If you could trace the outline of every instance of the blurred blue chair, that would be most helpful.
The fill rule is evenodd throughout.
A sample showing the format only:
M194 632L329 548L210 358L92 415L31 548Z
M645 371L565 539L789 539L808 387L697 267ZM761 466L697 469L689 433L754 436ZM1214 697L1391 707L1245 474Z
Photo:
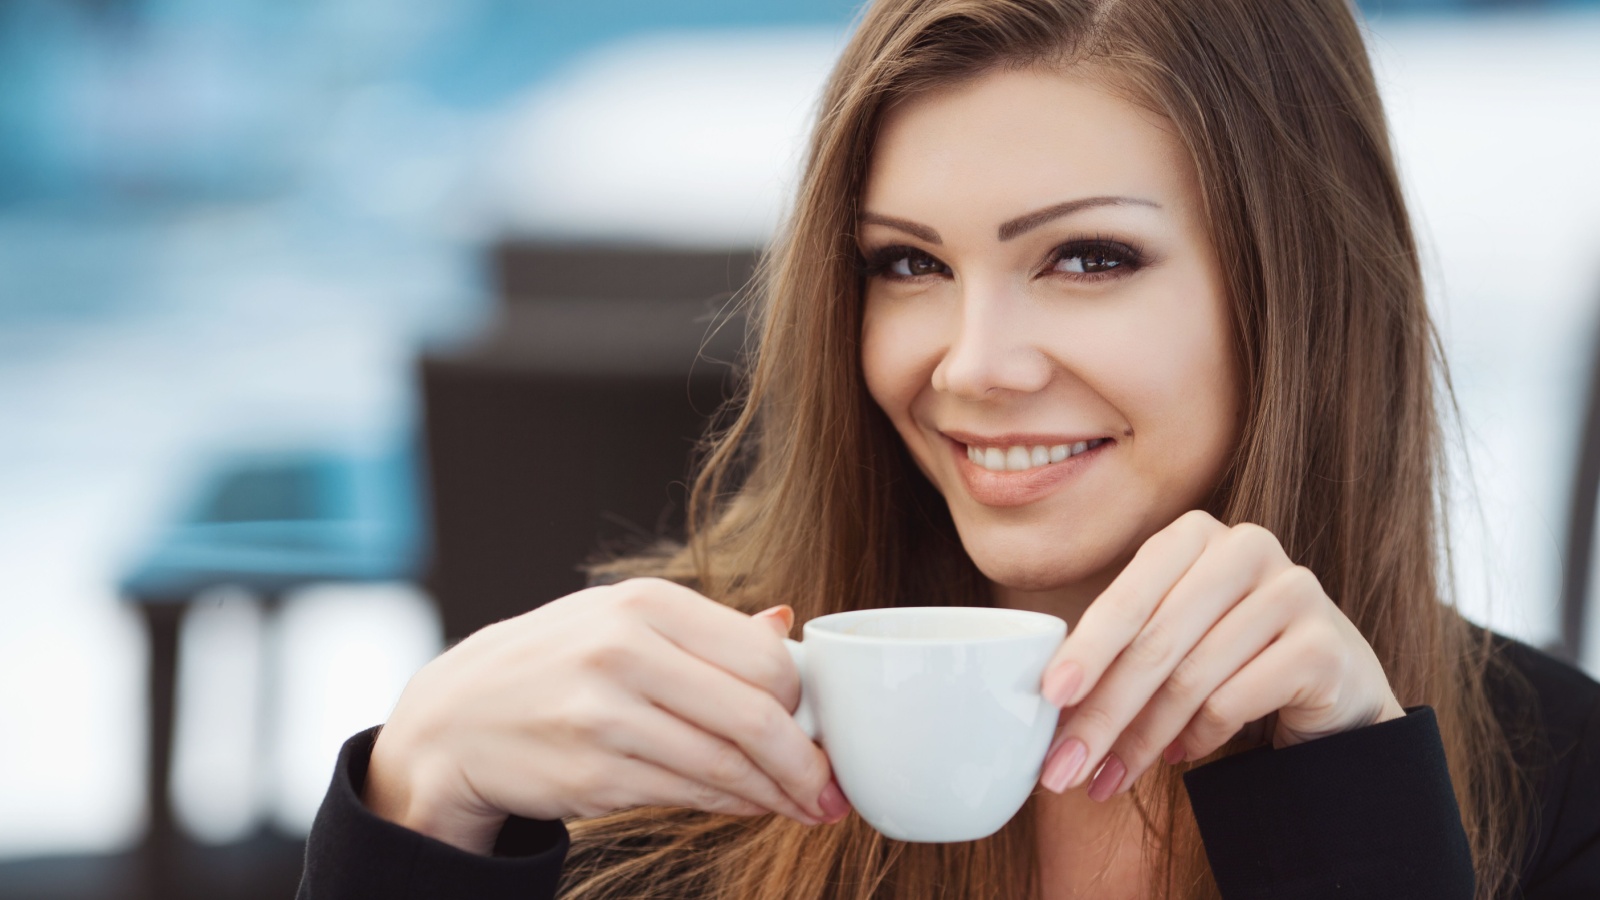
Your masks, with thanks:
M178 830L170 800L179 634L185 614L196 599L215 587L237 586L260 598L269 617L286 594L313 583L419 580L427 553L415 454L408 446L384 454L358 455L319 450L241 456L223 460L201 478L189 509L159 535L151 550L122 582L122 596L140 612L149 630L148 827L140 852L145 897L180 897L192 892L181 863L188 844ZM274 673L266 672L261 680L270 689Z

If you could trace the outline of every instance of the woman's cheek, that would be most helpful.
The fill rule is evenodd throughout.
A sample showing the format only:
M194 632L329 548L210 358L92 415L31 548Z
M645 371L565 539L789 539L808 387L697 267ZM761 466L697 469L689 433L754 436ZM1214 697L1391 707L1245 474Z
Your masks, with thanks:
M929 382L933 368L937 365L938 330L928 316L890 300L876 301L869 299L863 321L861 357L864 377L870 395L900 429L911 425L907 420L916 397Z
M894 342L886 339L885 329L880 328L863 328L862 361L863 376L870 396L899 428L900 423L897 408L904 405L899 396L905 392L904 367L895 359Z
M1214 298L1196 298L1202 301L1186 305L1187 309L1152 319L1148 325L1151 343L1148 366L1127 385L1132 393L1128 403L1139 410L1138 414L1129 413L1135 425L1134 443L1164 461L1166 486L1187 509L1202 503L1220 478L1238 435L1238 392L1230 338L1217 316L1207 315Z

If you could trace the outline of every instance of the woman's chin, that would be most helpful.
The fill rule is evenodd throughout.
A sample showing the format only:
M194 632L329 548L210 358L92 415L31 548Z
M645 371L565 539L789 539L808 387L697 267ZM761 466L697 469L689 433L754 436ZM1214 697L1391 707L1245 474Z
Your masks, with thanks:
M1124 566L1142 541L1137 521L1109 514L1095 518L1098 527L1084 528L1079 521L1033 523L995 527L991 523L956 520L957 532L966 551L984 577L997 585L1018 591L1043 592L1087 587L1096 593Z
M999 586L1022 592L1042 592L1055 591L1085 584L1096 579L1105 571L1106 563L1096 560L1056 556L1052 558L1022 557L1005 554L972 553L968 551L981 574Z

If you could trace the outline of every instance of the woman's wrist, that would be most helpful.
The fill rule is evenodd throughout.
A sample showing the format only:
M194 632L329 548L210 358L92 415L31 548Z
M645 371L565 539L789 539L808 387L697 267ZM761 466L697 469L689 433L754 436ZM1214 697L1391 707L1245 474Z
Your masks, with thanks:
M507 817L504 813L474 810L453 798L457 792L449 788L448 779L424 775L431 767L420 765L397 747L395 741L385 742L382 729L374 743L361 796L363 804L380 818L470 853L486 856L491 855L498 835Z

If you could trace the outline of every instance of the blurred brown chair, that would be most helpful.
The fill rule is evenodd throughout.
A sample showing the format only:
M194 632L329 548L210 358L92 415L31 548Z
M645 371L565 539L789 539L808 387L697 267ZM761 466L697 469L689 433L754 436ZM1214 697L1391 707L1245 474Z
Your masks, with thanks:
M680 532L691 454L711 415L733 388L731 365L741 349L745 326L739 317L714 328L719 310L750 280L757 258L754 250L695 251L620 245L569 245L524 242L501 244L492 255L500 298L493 324L467 344L425 353L420 368L434 554L427 581L441 608L446 639L454 641L487 624L512 616L585 586L580 565L603 548L636 546Z

